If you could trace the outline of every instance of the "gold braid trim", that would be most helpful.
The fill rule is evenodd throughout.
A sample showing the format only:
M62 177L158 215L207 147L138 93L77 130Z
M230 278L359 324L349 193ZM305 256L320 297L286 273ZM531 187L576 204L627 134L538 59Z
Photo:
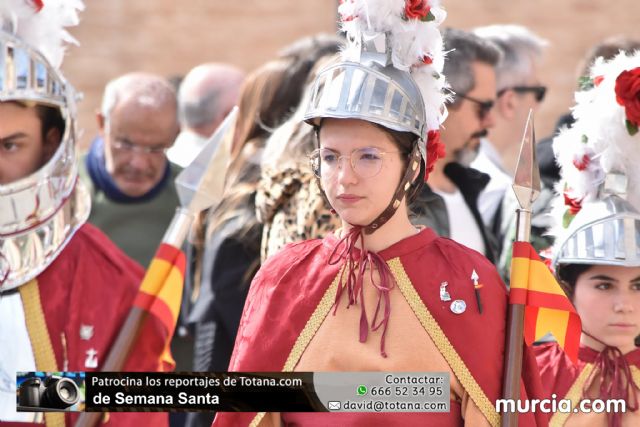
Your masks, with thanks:
M557 412L553 415L550 421L550 427L560 427L564 425L569 417L577 407L581 399L584 386L585 383L595 367L591 362L585 365L582 371L569 390L564 398L571 401L571 405L570 412L565 413ZM635 366L630 366L633 382L640 388L640 370Z
M632 378L635 384L639 389L640 387L640 369L634 365L631 365L630 367L632 375Z
M38 286L37 279L34 279L26 284L18 287L23 305L26 324L32 347L37 371L43 371L54 372L58 371L57 365L42 306ZM65 427L64 413L60 413L48 412L45 417L47 427Z
M492 426L500 427L500 417L492 403L478 384L453 346L425 305L412 284L399 258L395 258L387 262L404 297L424 328L435 344L472 400Z
M337 291L342 271L342 269L336 276L334 280L327 290L313 313L307 322L304 328L298 337L288 357L282 370L284 372L292 372L300 359L304 351L325 319L334 304Z
M292 372L297 364L306 348L330 311L334 303L342 271L342 268L327 290L313 313L307 322L304 328L296 340L282 369L283 372ZM265 416L266 412L259 412L250 423L249 427L257 427Z
M258 427L261 422L266 414L266 412L259 412L254 418L249 425L249 427Z
M591 374L595 367L595 365L591 363L587 363L569 390L564 398L571 401L571 407L569 412L556 412L552 417L550 421L550 427L558 426L559 427L564 425L569 417L577 407L581 399L584 385L586 381Z

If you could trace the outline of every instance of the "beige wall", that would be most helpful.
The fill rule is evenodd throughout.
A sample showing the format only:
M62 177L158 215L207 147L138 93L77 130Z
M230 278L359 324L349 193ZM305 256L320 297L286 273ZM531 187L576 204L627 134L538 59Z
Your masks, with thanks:
M86 9L81 16L82 23L72 31L82 46L70 48L63 68L67 77L86 96L80 105L80 125L85 131L81 144L85 147L96 131L94 112L99 105L101 92L106 82L117 75L134 70L152 71L166 76L185 73L196 64L207 61L232 62L248 71L272 57L279 48L299 37L321 31L335 32L335 0L247 0L234 2L227 0L195 0L189 1L167 0L86 0ZM556 117L567 109L571 103L577 63L587 48L605 36L617 34L639 37L640 0L536 0L444 0L444 4L449 14L446 25L464 28L495 23L519 23L527 26L550 41L542 79L550 88L549 95L537 118L537 135L545 135L551 131Z

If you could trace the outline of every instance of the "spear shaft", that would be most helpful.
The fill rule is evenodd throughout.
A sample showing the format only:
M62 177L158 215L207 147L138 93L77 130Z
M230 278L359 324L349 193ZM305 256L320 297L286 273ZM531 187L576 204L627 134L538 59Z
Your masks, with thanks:
M535 135L533 123L533 113L530 111L523 136L517 168L514 179L513 189L520 207L516 211L516 241L524 241L529 242L530 236L532 205L540 193L540 182L539 171L535 153ZM525 306L521 304L508 304L507 331L505 350L505 357L503 383L503 398L517 401L520 396L520 381L522 369L524 334L524 320ZM518 413L504 412L502 416L502 426L509 427L518 427Z
M222 139L230 137L229 131L233 129L233 124L237 114L237 108L235 108L216 131L200 154L176 177L176 187L181 205L177 208L171 223L163 236L162 243L168 244L177 248L181 247L197 214L201 211L217 204L222 194L224 172L219 170L220 165L215 161L222 148ZM133 305L120 330L101 369L107 372L121 370L127 358L137 339L142 327L148 316L148 311ZM98 412L83 412L77 420L75 427L94 427L99 421L103 414Z

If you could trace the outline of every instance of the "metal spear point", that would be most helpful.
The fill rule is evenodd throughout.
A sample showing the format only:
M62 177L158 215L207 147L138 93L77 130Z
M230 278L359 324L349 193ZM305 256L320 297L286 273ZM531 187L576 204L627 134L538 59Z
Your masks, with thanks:
M221 200L224 183L224 178L229 157L228 153L224 153L223 141L227 138L231 138L237 113L237 106L227 117L214 133L198 156L176 178L176 187L181 205L177 210L161 242L169 244L177 248L181 247L195 217L199 212L213 206ZM133 305L101 369L103 371L120 371L132 347L147 316L147 311ZM80 415L75 427L95 427L99 422L102 414L97 412L85 413Z
M536 143L534 125L533 110L530 110L523 135L519 156L512 187L518 201L521 209L530 210L533 203L540 193L540 176L539 169L536 158L535 143Z
M196 158L176 177L175 184L181 206L177 208L173 219L163 238L162 242L171 244L176 247L181 246L191 226L196 214L219 203L223 193L226 168L229 158L229 154L223 152L225 138L231 138L238 111L237 107L234 107L214 133Z
M540 182L539 169L535 154L535 136L532 110L530 110L523 137L519 157L515 174L513 188L520 207L516 212L516 240L529 242L530 237L531 209L533 203L540 193ZM506 339L503 384L503 398L517 400L520 396L520 382L522 367L523 335L525 306L521 304L509 304L507 323L507 329L508 333ZM502 413L502 426L514 427L518 425L518 413Z

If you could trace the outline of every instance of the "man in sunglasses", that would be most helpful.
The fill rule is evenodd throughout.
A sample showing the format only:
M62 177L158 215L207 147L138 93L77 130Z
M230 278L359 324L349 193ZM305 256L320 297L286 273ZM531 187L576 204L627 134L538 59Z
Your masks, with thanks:
M524 127L530 110L536 111L545 97L546 87L541 85L537 71L541 62L543 50L547 42L523 26L515 25L493 25L474 29L474 34L497 45L504 54L496 67L496 82L497 94L494 112L495 126L492 130L491 138L482 138L479 155L471 166L490 175L491 180L479 197L478 206L484 222L495 230L498 225L501 202L512 183Z
M480 145L480 140L494 124L493 107L496 100L496 80L494 68L500 58L500 51L495 45L465 31L448 29L443 34L447 55L443 70L452 90L448 107L449 113L441 131L441 140L447 150L443 161L437 162L419 197L411 207L415 215L414 223L429 226L442 236L449 237L484 254L492 261L496 261L497 241L485 227L477 207L477 197L489 180L488 176L469 167L476 156Z

